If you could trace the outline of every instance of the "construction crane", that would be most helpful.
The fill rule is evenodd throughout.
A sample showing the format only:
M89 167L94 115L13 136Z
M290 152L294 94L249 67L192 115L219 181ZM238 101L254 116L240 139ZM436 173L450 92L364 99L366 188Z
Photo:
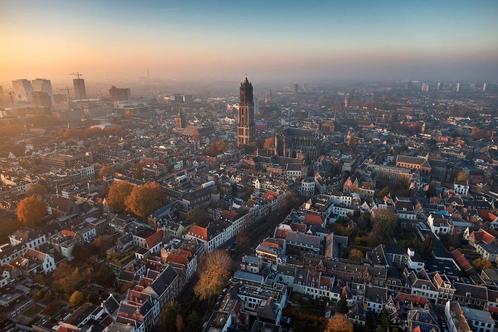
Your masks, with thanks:
M68 75L75 76L77 77L77 79L81 79L79 78L83 75L82 74L78 72L74 72L76 73L72 73Z

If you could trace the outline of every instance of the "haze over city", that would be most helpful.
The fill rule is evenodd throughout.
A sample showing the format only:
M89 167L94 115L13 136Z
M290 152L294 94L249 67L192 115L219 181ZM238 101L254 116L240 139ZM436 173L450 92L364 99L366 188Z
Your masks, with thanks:
M135 80L149 69L153 78L175 80L232 80L246 73L261 81L363 79L372 80L410 79L489 80L498 76L498 1L230 1L55 1L3 0L0 4L0 82L6 82L19 77L49 77L55 81L68 79L67 74L76 70L83 72L94 81L111 80Z
M248 1L0 0L0 331L99 332L498 332L498 0L450 1L380 0L302 1L258 0Z

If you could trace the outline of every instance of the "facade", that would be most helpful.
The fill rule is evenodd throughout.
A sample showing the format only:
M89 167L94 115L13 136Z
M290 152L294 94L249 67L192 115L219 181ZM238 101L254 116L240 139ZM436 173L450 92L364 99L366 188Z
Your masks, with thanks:
M178 128L186 128L187 126L187 122L184 114L183 114L180 110L175 118L175 127Z
M432 169L428 161L428 157L417 157L402 155L398 155L396 159L396 166L398 167L416 170L422 173L430 173Z
M280 134L275 136L275 153L280 156L291 158L296 158L301 160L305 160L307 164L316 159L319 155L320 140L318 135L315 131L307 129L288 127L283 130Z
M237 130L237 146L250 145L255 139L255 131L254 110L253 87L246 77L244 81L241 83L240 90L240 100L238 113Z
M31 82L33 92L41 92L46 94L51 97L52 97L52 88L51 81L46 79L37 78Z
M26 79L20 79L12 81L12 86L14 94L14 100L16 101L27 102L31 100L32 94L33 88L32 90L32 85L30 81Z
M86 94L86 90L85 83L84 79L78 78L74 79L73 80L73 86L75 94L75 98L78 99L85 99L87 98Z

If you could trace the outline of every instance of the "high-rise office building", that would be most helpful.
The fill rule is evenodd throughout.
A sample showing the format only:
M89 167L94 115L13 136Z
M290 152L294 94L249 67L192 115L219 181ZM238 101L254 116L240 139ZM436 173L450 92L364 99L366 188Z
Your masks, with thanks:
M41 92L45 93L51 97L52 95L52 90L51 81L46 79L37 78L37 79L32 80L31 84L32 86L32 91L35 92Z
M85 99L87 98L86 93L85 83L84 79L79 78L75 78L74 80L73 78L73 86L75 94L75 99Z
M237 146L249 145L250 143L254 142L255 138L254 104L253 93L253 87L246 77L244 81L240 84L240 100L238 113L237 130Z
M32 94L32 85L30 81L26 79L20 79L12 81L12 85L14 101L19 101L26 102L31 100Z
M429 88L430 88L428 83L422 83L421 90L423 92L429 92Z
M460 82L458 82L456 86L456 92L459 93L461 88Z

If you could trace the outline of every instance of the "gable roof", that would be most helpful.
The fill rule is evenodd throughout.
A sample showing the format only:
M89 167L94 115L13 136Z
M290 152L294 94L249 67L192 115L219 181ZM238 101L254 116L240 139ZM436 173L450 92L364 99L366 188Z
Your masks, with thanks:
M146 238L145 240L149 249L152 248L162 241L164 235L164 231L163 230L159 230L157 231Z
M205 241L208 241L208 229L204 227L199 226L194 224L195 225L192 225L188 231L188 234L197 238L201 239Z

